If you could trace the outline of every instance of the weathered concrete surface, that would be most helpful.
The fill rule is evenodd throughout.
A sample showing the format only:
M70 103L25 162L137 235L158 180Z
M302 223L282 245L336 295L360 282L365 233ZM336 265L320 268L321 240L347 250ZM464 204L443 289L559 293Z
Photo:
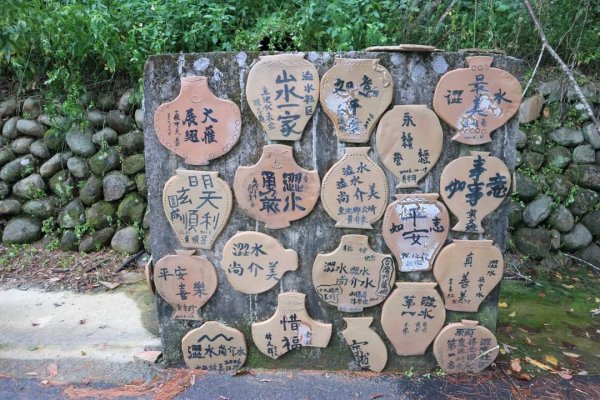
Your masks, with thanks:
M380 327L381 305L357 314L342 314L320 301L312 285L311 272L313 260L318 253L334 251L343 234L358 233L369 235L373 250L389 253L381 236L381 221L370 231L334 228L334 221L327 216L319 202L309 216L282 230L270 230L248 217L235 205L229 223L211 251L199 251L211 260L219 272L219 289L202 311L204 319L222 321L244 332L249 346L248 367L283 368L346 369L353 367L351 352L339 334L345 327L343 316L374 316L374 329L387 341ZM270 143L248 106L244 94L248 72L260 54L241 52L154 56L149 59L145 67L144 104L144 129L146 166L153 260L175 252L179 245L163 212L161 199L163 186L177 168L216 170L231 187L236 169L239 165L252 165L259 159L262 146ZM209 77L209 85L217 96L234 101L242 111L242 131L239 143L227 154L203 168L190 167L160 144L154 131L153 115L159 104L175 99L180 89L179 77L189 75L204 75ZM294 248L299 254L299 269L284 276L278 287L260 295L246 295L233 290L219 268L222 250L226 241L238 231L259 230L278 239L287 248ZM331 341L326 349L308 348L292 352L277 360L263 356L251 342L250 323L268 319L275 310L278 293L287 291L299 291L307 294L307 308L311 317L334 324ZM466 54L446 53L311 53L306 56L317 68L321 77L333 65L334 57L361 58L378 58L393 76L395 91L393 104L426 104L431 107L435 86L442 75L450 70L464 66ZM343 154L345 145L337 142L331 122L319 106L300 140L292 144L298 164L306 169L317 169L321 178ZM509 169L514 171L518 120L514 118L493 134L493 142L482 146L459 145L450 141L451 130L443 123L445 136L443 153L436 166L420 186L423 192L438 192L440 175L445 165L460 155L467 155L470 150L490 150L493 155L504 159ZM200 324L196 322L171 320L172 307L157 298L166 365L182 365L180 342L185 333ZM509 198L483 223L487 231L484 235L450 233L450 237L456 239L493 239L501 249L505 248L508 222ZM495 330L499 286L481 306L479 314L448 312L447 322L468 318L480 320L483 325ZM388 345L389 359L386 371L400 371L434 367L435 363L430 348L424 357L398 357ZM514 58L498 56L493 64L520 77L520 62ZM399 274L398 280L433 280L432 273ZM389 188L396 187L395 177L387 173ZM375 134L369 144L374 145ZM376 153L370 155L377 161Z

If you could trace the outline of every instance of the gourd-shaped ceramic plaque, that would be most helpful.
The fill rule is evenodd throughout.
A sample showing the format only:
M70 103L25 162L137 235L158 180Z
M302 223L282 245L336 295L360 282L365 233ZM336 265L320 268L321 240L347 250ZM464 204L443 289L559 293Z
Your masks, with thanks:
M209 88L207 78L203 76L181 77L181 91L175 100L160 105L154 115L155 130L159 140L163 146L185 159L185 163L191 165L207 165L209 161L225 154L237 143L241 130L241 115L239 107L233 102L216 97Z
M234 373L245 363L247 355L247 348L244 336L240 331L229 327L221 323L214 321L207 321L200 327L192 330L185 335L182 340L182 352L185 364L190 368L198 368L202 370L220 372L229 372Z
M225 245L223 249L223 257L221 263L221 268L230 284L238 291L248 294L255 294L265 292L278 284L283 274L288 271L295 271L298 267L298 256L294 250L284 248L275 238L259 232L249 231L236 233Z
M176 250L177 255L168 255L159 260L154 269L154 281L157 291L163 299L173 307L174 311L172 318L177 319L194 320L203 321L199 310L212 296L216 290L218 281L216 271L212 263L203 256L194 256L194 250Z
M368 155L370 147L346 147L344 156L336 163L332 167L324 177L321 192L321 200L328 215L337 222L335 226L339 228L349 228L372 229L371 224L380 219L384 212L387 204L388 192L387 180L383 171Z
M343 318L347 325L346 329L341 332L344 337L346 342L350 347L353 356L356 362L361 368L370 370L376 372L381 372L385 367L388 358L387 349L383 341L379 336L370 326L373 321L373 317L362 317L358 318Z
M364 308L375 306L385 300L391 291L395 276L395 267L391 256L375 252L370 247L368 243L368 237L363 235L346 235L341 238L340 243L336 250L328 254L318 254L314 262L312 272L313 285L322 300L344 312L362 312Z
M246 88L247 101L254 114L271 140L299 140L307 123L315 111L319 97L319 79L318 72L314 65L304 59L304 52L295 54L286 54L262 56L249 72Z
M500 249L493 245L492 240L456 240L451 244L443 248L434 265L433 273L440 287L444 297L446 309L454 311L477 312L480 304L501 280L503 275L504 263Z
M176 170L176 175L170 178L165 184L163 191L163 209L170 224L183 247L190 248L211 249L215 241L226 225L232 210L232 193L226 182L218 177L218 172L210 171Z
M257 164L249 167L242 166L237 169L234 180L234 190L239 206L251 217L266 223L266 227L270 229L278 229L288 227L290 222L304 217L309 214L314 207L318 198L320 181L317 171L309 171L300 167L293 158L293 148L285 145L268 145L263 147L262 155Z
M383 223L383 236L387 246L392 250L398 262L400 272L426 271L431 269L435 258L447 239L449 228L449 218L447 210L443 203L437 200L439 196L437 193L429 193L425 194L415 193L413 194L395 194L396 200L387 207Z
M418 182L434 167L440 156L443 144L443 136L442 129L436 114L424 105L395 105L393 109L385 113L379 122L376 134L376 150L384 166L396 176L398 180L397 188L413 188L418 186Z
M443 328L435 340L433 347L433 353L440 367L448 374L469 373L478 373L485 369L494 361L498 354L499 350L496 338L492 332L483 326L478 325L478 321L463 320L459 323L452 323Z
M333 325L314 321L308 314L305 307L306 294L294 292L287 292L278 295L278 304L275 314L266 321L253 323L251 328L253 340L258 349L264 354L275 359L290 351L304 347L326 347L330 339Z
M396 282L397 287L383 305L381 323L383 330L395 349L397 354L402 356L423 355L444 324L446 313L442 300L435 288L438 285L434 282Z
M321 82L320 102L324 110L333 122L338 140L343 142L362 143L368 142L372 131L380 117L392 101L393 93L393 81L389 72L386 68L380 65L378 59L346 59L336 58L334 66L323 75Z
M449 163L443 171L440 180L440 191L445 204L460 221L451 229L455 231L481 233L485 231L481 225L482 219L496 209L507 195L511 184L511 178L507 167L500 159L490 156L488 152L482 152L472 151L470 156L461 157Z
M448 72L441 78L435 90L433 101L433 107L438 116L455 129L457 133L452 139L461 143L474 145L486 143L491 141L490 134L503 125L518 111L521 101L521 87L519 81L512 75L506 71L491 67L494 58L490 56L467 57L468 68L462 68Z

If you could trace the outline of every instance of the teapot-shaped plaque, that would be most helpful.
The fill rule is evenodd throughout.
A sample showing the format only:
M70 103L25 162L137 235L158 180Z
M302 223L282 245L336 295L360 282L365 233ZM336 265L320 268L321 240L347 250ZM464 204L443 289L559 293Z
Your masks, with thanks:
M387 349L383 341L379 336L370 326L373 321L373 317L361 317L357 318L343 318L347 325L346 329L341 332L346 342L350 347L353 357L360 368L367 369L376 372L381 372L385 367L388 358Z
M388 198L388 187L385 172L367 155L371 147L346 147L344 156L338 162L334 164L324 177L321 192L321 200L328 215L337 222L335 226L339 228L349 228L372 229L371 223L378 221L384 213Z
M213 94L208 85L208 78L204 76L182 77L180 93L175 100L160 105L154 115L155 130L159 140L163 146L185 159L186 164L193 165L207 165L209 161L225 154L237 143L241 130L241 115L239 107L231 101L218 98Z
M163 191L163 209L170 224L183 247L190 248L211 249L215 241L226 225L232 210L232 193L226 182L218 177L218 172L214 171L179 170L165 184Z
M323 75L321 82L320 102L324 110L332 121L339 141L355 143L364 143L368 142L372 131L380 117L392 101L393 93L393 81L389 72L386 68L380 65L378 59L346 59L336 58L334 66Z
M460 221L451 229L457 231L479 233L484 232L481 222L483 218L495 210L501 203L508 193L511 183L511 177L507 167L500 159L490 156L488 152L471 151L471 156L461 157L450 162L443 171L440 180L440 191L445 204Z
M468 67L450 71L441 78L436 87L433 100L433 107L438 116L459 132L451 139L462 143L474 145L491 142L490 134L503 125L518 111L522 97L520 83L515 77L506 71L491 67L494 58L490 56L476 56L466 58Z
M440 250L444 245L448 235L449 227L449 219L448 212L444 204L437 200L439 196L437 193L414 193L412 194L395 194L396 200L387 207L383 223L383 236L387 246L392 250L398 262L400 272L425 271L432 269L433 261Z
M304 53L261 56L249 72L246 87L246 97L250 108L271 140L291 140L295 141L301 138L304 128L315 111L319 97L319 77L318 72L314 65L304 59Z
M498 247L494 246L492 240L454 240L453 243L443 248L434 265L433 273L442 291L445 301L446 310L469 312L477 312L480 304L501 280L503 275L504 263L502 253Z
M154 269L154 281L156 289L160 296L173 307L174 311L172 318L177 319L194 320L203 321L199 310L212 296L216 291L218 279L216 271L212 263L203 256L194 256L194 250L176 250L176 255L168 255L159 260Z
M332 253L317 255L313 265L312 273L313 285L322 300L344 312L362 312L364 308L374 306L384 301L392 290L392 284L395 280L395 267L391 256L375 252L370 247L368 243L368 237L363 235L343 235L339 245Z
M436 164L440 156L443 145L443 134L441 126L436 114L424 105L397 105L384 114L379 123L376 134L376 150L384 166L397 177L398 181L396 188L411 188L418 187L418 183Z

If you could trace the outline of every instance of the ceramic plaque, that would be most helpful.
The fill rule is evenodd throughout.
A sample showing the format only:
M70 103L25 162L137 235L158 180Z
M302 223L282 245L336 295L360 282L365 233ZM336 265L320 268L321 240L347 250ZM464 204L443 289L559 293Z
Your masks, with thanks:
M448 235L449 227L449 219L448 212L444 204L437 200L439 196L437 193L395 194L396 200L388 206L385 214L382 228L385 243L393 252L398 262L400 272L423 271L431 270L433 261L440 250L444 245Z
M395 281L395 267L391 256L375 252L370 247L368 243L368 237L363 235L343 235L339 245L332 253L317 255L313 265L312 274L313 284L316 291L322 300L344 312L362 312L364 308L374 306L384 301L392 290L392 286Z
M229 283L238 291L248 294L255 294L265 292L278 284L283 274L288 271L295 271L298 267L298 256L294 250L286 249L275 239L268 235L259 232L249 231L236 233L224 246L221 267Z
M433 107L438 116L458 131L452 139L461 143L474 145L486 143L491 141L490 134L503 125L518 111L521 101L521 87L519 81L511 74L503 70L491 67L494 58L490 56L476 56L466 58L468 67L450 71L441 78L435 90L433 101Z
M462 320L462 323L452 323L443 328L435 340L433 347L433 353L439 365L447 374L470 373L478 373L485 369L494 361L498 354L499 350L496 338L492 332L483 326L478 325L478 321Z
M185 335L182 340L182 352L185 364L190 368L197 368L202 370L220 372L229 372L234 373L245 363L247 354L247 348L244 336L241 332L216 321L207 321L200 327L192 330Z
M263 149L262 155L257 164L249 167L238 167L234 180L234 192L239 205L249 216L265 223L268 229L278 229L288 227L290 222L304 217L310 213L317 201L320 187L320 179L317 171L306 170L297 165L293 157L293 148L285 145L265 145Z
M369 327L373 321L373 317L361 317L359 318L343 318L347 325L346 329L341 332L350 348L355 361L361 368L370 370L376 372L381 372L385 367L388 358L387 349L383 341L375 331Z
M230 216L232 209L232 193L226 182L218 177L218 172L211 171L176 170L176 175L170 178L165 184L163 191L163 207L166 217L183 247L190 248L211 249L215 241L224 228Z
M191 165L207 165L209 161L225 154L237 143L241 130L241 115L239 107L233 102L216 97L209 88L207 78L202 76L182 77L180 93L175 100L160 105L154 115L155 130L159 140L163 146L185 159L185 163Z
M386 168L395 175L398 180L397 188L411 188L418 187L418 183L436 164L440 156L443 144L443 136L442 129L436 114L424 105L395 105L393 109L385 113L379 122L376 134L376 150L380 159Z
M304 52L295 54L287 54L260 56L260 60L253 66L248 75L246 90L247 101L252 111L271 140L299 140L307 123L315 111L319 97L319 77L318 72L314 65L304 59Z
M344 156L328 171L324 178L321 193L321 200L328 215L337 222L335 226L339 228L349 228L372 229L371 224L380 219L384 212L387 204L388 194L387 180L383 171L368 155L370 147L346 147Z
M172 319L196 320L201 321L200 309L212 296L216 290L218 281L216 271L212 263L203 256L194 256L194 250L176 250L177 255L168 255L159 260L154 269L154 283L160 296L174 308Z
M443 171L440 180L441 195L445 204L460 221L451 229L456 231L481 233L485 231L481 225L482 219L496 209L507 195L511 184L511 177L507 167L500 159L490 156L488 152L482 152L472 151L470 156L461 157L449 163Z
M392 101L393 93L393 80L388 70L379 64L379 59L346 59L336 58L334 66L323 75L321 82L320 102L323 108L333 123L338 140L343 142L360 143L368 142L372 131L380 117Z
M381 320L382 327L386 335L394 347L397 354L402 356L423 355L444 324L446 313L443 302L435 288L438 285L434 282L396 282L397 287L383 305Z
M274 315L265 321L252 324L252 335L254 343L263 354L275 359L290 351L304 347L326 347L330 339L333 325L314 321L308 314L305 307L306 294L294 292L287 292L278 295L278 305Z
M440 287L444 297L447 310L469 312L477 312L480 304L501 280L503 275L504 263L500 249L493 245L492 240L456 240L451 244L443 248L434 266L433 273Z

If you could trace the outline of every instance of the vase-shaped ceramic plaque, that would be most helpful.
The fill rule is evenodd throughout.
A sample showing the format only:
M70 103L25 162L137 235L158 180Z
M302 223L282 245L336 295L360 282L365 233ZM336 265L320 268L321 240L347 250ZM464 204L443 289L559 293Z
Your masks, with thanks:
M346 147L344 156L336 163L332 167L324 177L321 192L321 200L328 215L337 222L335 226L339 228L349 228L372 229L371 224L380 219L385 210L388 198L388 187L385 172L367 155L371 147Z
M239 107L233 102L216 97L209 88L207 77L201 76L194 77L182 77L180 93L175 100L160 105L154 115L155 131L162 145L185 159L186 164L193 165L207 165L209 161L225 154L237 143L241 130L241 115Z
M154 269L154 283L160 296L173 307L174 311L172 318L177 319L194 320L203 321L200 312L201 308L212 296L216 290L218 280L215 268L211 262L202 256L194 256L194 250L176 250L177 255L168 255L159 260Z
M170 178L165 184L163 191L163 209L168 220L182 246L188 248L211 249L215 241L224 228L231 213L233 204L231 191L226 182L218 177L218 172L211 171L176 170L176 175Z
M481 222L483 218L495 210L501 203L508 193L511 183L511 178L508 168L500 159L490 156L488 152L482 152L472 151L470 156L461 157L449 163L442 172L440 180L440 190L443 201L460 221L451 229L456 231L480 233L484 232Z
M234 373L245 363L247 355L247 348L244 335L238 330L229 327L221 323L214 321L207 321L200 327L192 330L185 335L182 340L182 352L185 364L190 368L196 368L207 371Z
M257 164L249 167L239 166L236 172L234 180L234 192L240 208L253 218L266 223L266 227L270 229L278 229L288 227L290 222L304 217L309 214L314 207L318 198L320 186L320 179L317 171L311 171L301 168L294 159L292 147L284 145L268 145L263 147L262 155Z
M320 102L324 110L333 122L338 140L343 142L360 143L368 142L372 131L380 117L392 101L393 93L393 80L388 70L379 64L379 59L344 59L336 58L334 66L323 75L321 82Z
M260 56L260 60L253 66L249 73L246 88L246 95L247 101L252 111L271 140L299 140L307 123L315 111L319 97L319 79L318 72L314 65L304 59L304 52L295 54L287 54Z
M317 255L313 265L312 273L313 285L322 300L344 312L362 312L364 308L375 306L385 300L391 291L395 276L395 267L391 256L375 252L370 247L368 243L368 237L363 235L346 235L341 238L339 246L331 253Z
M395 194L396 200L387 207L383 223L383 236L387 246L392 250L398 262L400 272L426 271L431 269L436 256L444 245L448 235L449 227L449 219L448 212L444 204L437 200L439 196L437 193L416 193L412 194Z
M440 367L448 374L471 373L479 373L490 365L498 355L499 349L496 338L492 332L483 326L478 325L478 321L467 320L463 320L459 323L452 323L443 328L435 340L433 347L433 352Z
M387 349L383 341L379 336L370 326L373 321L373 317L362 317L358 318L343 318L347 325L345 330L341 332L346 342L350 346L355 362L363 369L368 369L375 372L381 372L385 367L388 358Z
M304 347L326 347L330 339L333 325L314 321L308 314L305 307L306 294L293 292L279 294L277 310L274 315L266 321L251 324L253 342L263 354L275 359L290 351Z
M224 246L221 267L229 283L238 291L248 294L255 294L265 292L278 284L283 274L288 271L295 271L298 267L298 256L294 250L284 248L277 240L270 236L259 232L248 231L235 234Z
M435 288L438 285L434 282L396 282L397 287L383 305L381 320L382 327L386 335L394 347L398 355L404 356L417 355L423 355L444 324L446 313L443 302Z
M486 143L491 141L490 134L503 125L518 111L521 101L521 87L519 81L512 75L506 71L491 67L494 58L490 56L467 57L468 68L462 68L448 72L439 81L434 94L433 107L437 115L457 131L456 135L452 139L461 143L474 145Z
M501 280L503 275L504 263L500 249L493 245L492 240L454 240L452 244L443 248L434 265L433 273L442 291L445 302L446 310L469 312L477 312L480 304Z
M376 134L376 150L384 166L397 177L398 181L396 188L411 188L418 187L418 183L436 164L440 156L443 145L443 136L442 129L436 114L424 105L397 105L384 114L379 123Z

